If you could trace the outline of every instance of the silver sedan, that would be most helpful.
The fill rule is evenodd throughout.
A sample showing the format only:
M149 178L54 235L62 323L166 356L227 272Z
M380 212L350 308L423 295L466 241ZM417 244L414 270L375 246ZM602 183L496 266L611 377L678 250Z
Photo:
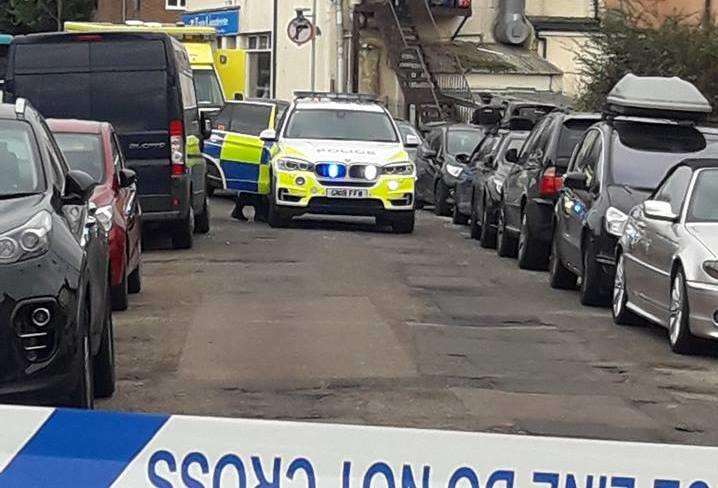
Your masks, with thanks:
M693 352L699 338L718 339L718 160L708 159L685 160L670 171L651 198L632 210L617 248L617 265L613 295L613 314L616 324L629 324L644 318L668 328L671 348L675 352L685 354Z

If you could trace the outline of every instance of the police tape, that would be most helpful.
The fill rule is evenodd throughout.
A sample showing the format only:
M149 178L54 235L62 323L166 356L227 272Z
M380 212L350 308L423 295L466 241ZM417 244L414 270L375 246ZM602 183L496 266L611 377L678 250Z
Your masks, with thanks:
M476 433L211 418L95 412L0 406L0 487L118 487L361 488L715 488L718 482L718 448Z

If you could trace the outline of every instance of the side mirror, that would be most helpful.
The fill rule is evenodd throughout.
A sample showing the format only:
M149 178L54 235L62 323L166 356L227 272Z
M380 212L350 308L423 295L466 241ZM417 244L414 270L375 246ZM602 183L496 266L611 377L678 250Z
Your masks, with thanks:
M518 149L514 148L508 150L505 155L505 160L510 163L515 164L517 164L519 159Z
M97 183L91 176L83 171L77 170L72 170L67 173L65 181L65 194L63 197L63 203L70 205L83 205L88 202L92 194Z
M206 114L202 114L201 119L201 131L203 139L207 139L211 137L212 131L212 121L211 117Z
M671 222L675 222L678 220L679 216L674 213L669 202L654 200L647 200L643 205L643 210L646 217L652 219Z
M587 177L584 173L578 172L569 172L564 177L564 186L573 190L582 191L588 191L587 182Z
M136 172L130 169L124 168L119 171L120 185L123 189L134 185L137 181L137 176Z
M276 130L272 129L265 129L265 130L261 132L259 137L262 141L269 142L276 142L278 139L277 135Z
M234 95L234 100L239 101L240 101L244 100L244 96L243 94L239 92L235 92Z
M455 156L456 161L461 164L467 164L470 160L470 155L464 154L463 153Z
M412 134L408 134L410 135L407 135L406 140L404 144L405 147L410 148L415 148L419 146L420 145L420 141L418 137Z

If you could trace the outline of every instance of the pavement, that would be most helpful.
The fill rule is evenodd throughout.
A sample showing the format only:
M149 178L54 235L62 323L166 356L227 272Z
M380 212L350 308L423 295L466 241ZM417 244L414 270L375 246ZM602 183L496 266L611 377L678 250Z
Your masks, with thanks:
M699 356L685 357L670 353L665 330L653 326L623 327L614 325L607 309L581 307L576 292L550 290L546 273L519 271L514 260L502 259L469 238L468 230L425 211L419 212L416 232L409 236L376 229L371 219L302 218L289 229L272 229L263 223L231 220L232 201L216 197L211 202L212 232L197 237L192 251L168 251L169 242L155 235L147 236L143 265L144 292L132 298L129 311L115 315L118 388L114 398L98 402L101 409L412 427L710 445L718 443L718 355L710 345Z

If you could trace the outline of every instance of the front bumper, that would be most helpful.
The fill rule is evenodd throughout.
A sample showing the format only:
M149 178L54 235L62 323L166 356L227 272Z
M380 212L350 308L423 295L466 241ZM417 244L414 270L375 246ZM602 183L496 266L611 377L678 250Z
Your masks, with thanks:
M693 334L699 337L711 339L718 339L718 324L715 320L715 314L718 313L718 285L695 282L687 282L687 291L690 314L690 327Z
M320 182L314 173L306 171L276 171L276 191L275 200L278 206L292 214L297 215L304 213L317 213L343 215L359 215L374 216L389 212L414 210L414 191L415 179L414 175L400 176L380 176L372 186L357 186L356 182L347 182L343 184L340 180L330 185ZM327 190L331 188L349 188L366 189L368 198L354 199L327 198Z
M0 286L0 402L43 404L62 404L77 381L75 374L82 352L78 322L78 292L81 281L77 272L64 264L58 256L49 253L43 256L16 264L0 266L0 283L13 285ZM42 328L33 327L29 319L29 313L39 307L48 308L53 316L50 323ZM42 331L48 334L38 336Z

